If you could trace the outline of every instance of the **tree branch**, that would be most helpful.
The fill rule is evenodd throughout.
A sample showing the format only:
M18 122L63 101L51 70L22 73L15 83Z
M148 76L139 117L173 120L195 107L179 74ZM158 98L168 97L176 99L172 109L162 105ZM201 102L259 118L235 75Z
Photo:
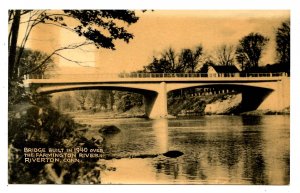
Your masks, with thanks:
M46 63L52 56L57 55L61 55L57 53L63 50L69 50L79 48L79 47L92 44L92 42L82 42L84 43L70 45L63 47L60 48L55 50L46 58L41 63L31 70L30 70L25 73L20 76L22 76L26 74L30 74L36 71Z
M25 13L23 15L29 12L31 14L30 17L29 20L30 20L36 15L37 15L37 19L33 20L33 22L32 23L28 22L26 29L25 34L23 38L22 42L20 46L18 56L16 58L16 63L15 61L16 67L15 65L14 70L18 69L20 61L22 55L26 44L28 40L30 34L34 26L35 26L43 20L39 19L41 20L37 20L47 11L37 11L37 12L32 14L31 13L31 11L26 12L25 10Z
M60 25L59 25L55 23L45 22L42 24L52 25L63 28L69 31L74 32L75 32L75 30L66 26L65 26L58 22Z
M56 53L54 54L70 62L72 62L80 66L85 67L92 67L90 66L82 65L82 63L86 63L88 61L78 61L72 60L58 53Z
M13 20L14 11L13 10L9 10L9 17L8 21L9 23L12 19Z

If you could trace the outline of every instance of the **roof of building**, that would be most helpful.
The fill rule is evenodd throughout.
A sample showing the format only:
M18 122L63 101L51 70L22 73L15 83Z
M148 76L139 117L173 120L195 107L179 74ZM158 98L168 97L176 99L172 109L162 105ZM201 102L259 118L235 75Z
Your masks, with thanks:
M215 66L210 66L214 68L217 73L235 73L239 72L238 68L234 65L223 66L217 65L213 65Z

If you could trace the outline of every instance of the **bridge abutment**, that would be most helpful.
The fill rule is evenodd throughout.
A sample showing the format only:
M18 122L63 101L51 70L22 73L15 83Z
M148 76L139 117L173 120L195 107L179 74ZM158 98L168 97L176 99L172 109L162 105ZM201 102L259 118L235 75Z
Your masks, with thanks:
M273 92L268 95L258 108L258 110L264 110L277 111L281 111L286 108L290 107L290 83L289 78L285 77L287 78L282 78L282 80L277 83L276 87L273 91Z
M145 98L144 102L145 104L145 111L147 116L152 119L166 118L168 116L167 107L167 97L166 84L167 83L163 82L158 85L157 93L150 93L144 96Z

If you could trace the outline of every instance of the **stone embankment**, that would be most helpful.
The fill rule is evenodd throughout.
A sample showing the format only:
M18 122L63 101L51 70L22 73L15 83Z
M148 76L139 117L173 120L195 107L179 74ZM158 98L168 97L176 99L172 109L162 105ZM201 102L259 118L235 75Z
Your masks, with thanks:
M207 104L204 110L204 114L210 114L208 115L215 114L229 114L241 104L242 98L242 94L236 94L232 95L225 95L219 99L211 103Z

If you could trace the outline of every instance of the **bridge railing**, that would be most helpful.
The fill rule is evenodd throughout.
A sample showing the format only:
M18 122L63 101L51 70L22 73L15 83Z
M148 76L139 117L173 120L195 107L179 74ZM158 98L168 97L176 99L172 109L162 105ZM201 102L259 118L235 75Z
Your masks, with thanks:
M287 74L285 73L279 72L277 73L119 73L109 74L111 73L105 74L58 74L38 75L32 74L24 76L24 79L51 79L53 78L58 79L62 78L73 79L84 79L88 78L91 79L118 78L224 78L243 77L247 78L247 77L251 78L252 77L278 77L287 76Z

